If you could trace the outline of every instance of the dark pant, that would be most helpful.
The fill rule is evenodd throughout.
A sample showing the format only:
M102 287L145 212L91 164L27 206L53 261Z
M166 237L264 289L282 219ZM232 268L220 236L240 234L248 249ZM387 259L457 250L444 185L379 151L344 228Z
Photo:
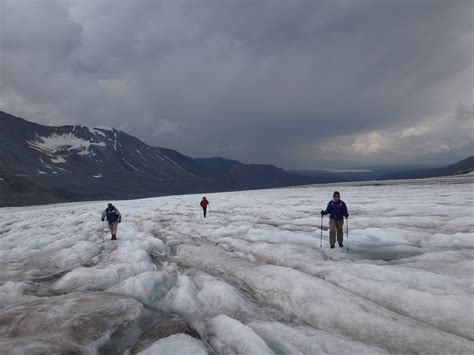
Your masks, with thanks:
M203 211L204 219L206 216L207 207L202 207Z
M330 227L330 244L335 244L336 240L336 233L337 235L337 241L340 243L344 242L343 241L343 225L344 221L343 220L339 220L337 221L331 218L329 223Z

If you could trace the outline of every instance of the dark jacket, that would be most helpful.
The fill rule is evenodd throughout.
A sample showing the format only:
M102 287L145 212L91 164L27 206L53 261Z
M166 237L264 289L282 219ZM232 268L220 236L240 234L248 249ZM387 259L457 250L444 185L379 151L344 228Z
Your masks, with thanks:
M121 222L121 215L119 211L114 206L112 209L106 208L102 214L102 221L106 219L109 223L110 224L114 223L115 222Z
M322 212L324 212L324 214L329 214L331 219L339 220L343 220L343 216L347 218L349 216L346 205L344 201L340 200L337 202L333 201L335 200L330 200L328 204L326 210Z

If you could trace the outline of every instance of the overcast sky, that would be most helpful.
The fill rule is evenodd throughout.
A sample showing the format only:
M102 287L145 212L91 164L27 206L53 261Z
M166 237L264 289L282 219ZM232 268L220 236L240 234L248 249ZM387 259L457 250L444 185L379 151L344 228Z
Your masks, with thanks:
M171 148L193 157L223 156L247 162L270 163L286 168L344 167L365 164L450 163L473 154L474 126L474 0L353 0L349 1L247 0L236 1L118 0L0 0L0 110L43 124L73 124L106 125L121 129L152 145Z

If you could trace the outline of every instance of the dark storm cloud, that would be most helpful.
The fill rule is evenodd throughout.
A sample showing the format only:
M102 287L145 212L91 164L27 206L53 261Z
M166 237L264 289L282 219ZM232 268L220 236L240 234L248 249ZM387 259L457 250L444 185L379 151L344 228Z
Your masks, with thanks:
M66 123L104 124L120 128L152 144L174 148L192 156L221 155L246 161L274 163L286 167L306 167L319 166L331 160L349 160L377 163L415 162L420 159L459 159L472 151L472 116L459 112L471 112L473 88L473 5L471 1L364 1L144 1L96 1L0 0L1 20L1 66L0 109L43 123L61 124Z

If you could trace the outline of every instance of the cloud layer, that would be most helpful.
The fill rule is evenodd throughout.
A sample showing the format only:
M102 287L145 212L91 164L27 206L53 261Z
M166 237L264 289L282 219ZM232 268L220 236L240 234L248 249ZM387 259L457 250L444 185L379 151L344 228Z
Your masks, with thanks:
M472 154L474 56L473 2L465 0L368 1L212 1L102 0L98 1L0 0L0 109L41 123L109 125L122 129L153 145L170 147L192 156L220 155L245 161L274 163L287 168L308 168L348 161L377 164L452 161Z

